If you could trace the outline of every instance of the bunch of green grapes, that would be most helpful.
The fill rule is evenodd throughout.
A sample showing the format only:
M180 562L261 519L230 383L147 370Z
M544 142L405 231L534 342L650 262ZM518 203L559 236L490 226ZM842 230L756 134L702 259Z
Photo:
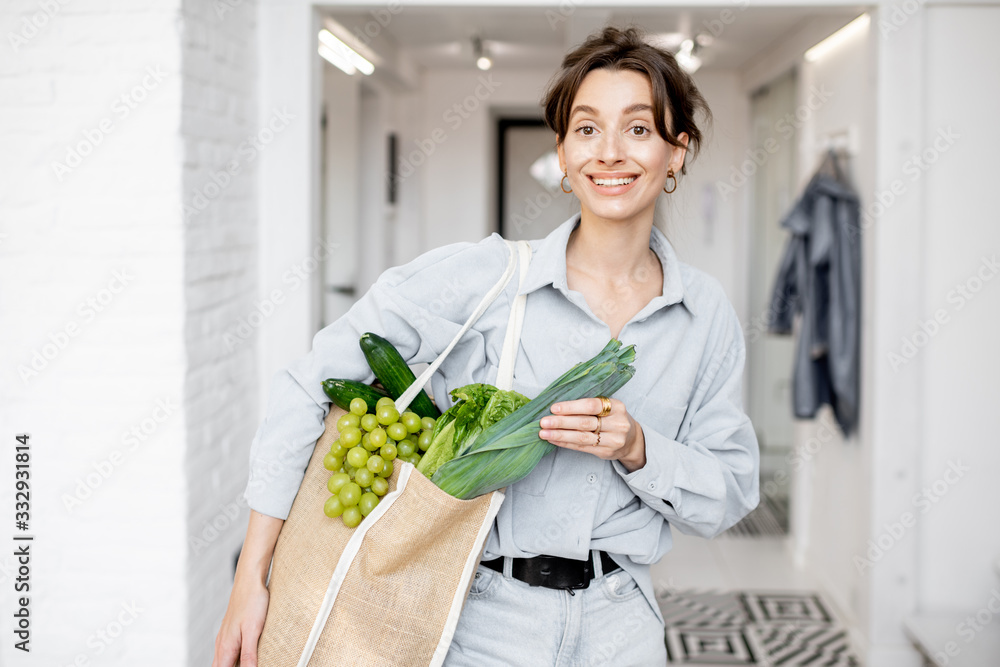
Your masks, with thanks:
M387 478L393 473L393 461L400 460L416 465L430 444L435 420L429 417L422 418L414 412L406 411L400 415L392 398L384 397L377 402L374 414L368 412L369 407L363 398L355 398L351 401L349 413L341 416L337 423L339 437L332 445L323 462L325 468L333 473L329 479L327 486L332 495L324 505L324 513L331 518L341 517L345 526L354 528L376 507L389 488Z

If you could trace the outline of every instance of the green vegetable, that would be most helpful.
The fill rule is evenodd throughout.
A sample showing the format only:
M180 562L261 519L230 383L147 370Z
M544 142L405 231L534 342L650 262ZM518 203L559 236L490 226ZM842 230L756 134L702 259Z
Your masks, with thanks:
M390 342L374 333L368 332L361 336L359 343L372 371L393 399L397 399L417 379L398 351ZM422 417L438 418L441 414L424 390L421 390L410 404L409 409Z
M481 495L506 486L527 476L542 457L553 450L555 446L538 437L540 419L549 413L552 403L594 396L611 396L632 378L636 369L630 365L635 359L634 346L621 347L621 342L613 338L600 353L590 360L577 364L552 383L537 397L487 425L478 433L469 432L463 441L455 440L454 456L440 464L431 480L440 488L454 497L465 499ZM497 415L504 409L497 405ZM443 416L438 423L446 420Z
M475 383L461 387L450 392L454 404L437 420L431 439L431 443L417 467L418 471L431 478L439 467L451 459L464 443L476 438L483 430L520 407L528 403L529 399L518 392L501 390L490 384Z
M367 410L374 413L376 404L379 398L389 396L384 391L363 383L345 379L327 379L322 382L323 389L327 396L341 409L351 411L351 403L353 399L360 398L364 400L367 406Z

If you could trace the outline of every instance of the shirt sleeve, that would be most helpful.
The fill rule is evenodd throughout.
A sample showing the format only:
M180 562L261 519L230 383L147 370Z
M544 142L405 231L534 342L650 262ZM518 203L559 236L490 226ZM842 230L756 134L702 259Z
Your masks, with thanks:
M336 377L368 383L375 379L357 342L363 332L374 332L390 340L409 364L431 362L450 343L478 302L503 271L507 259L502 239L496 234L479 243L456 243L425 253L408 264L386 271L346 314L317 333L309 353L297 359L275 375L270 384L266 414L250 446L249 477L244 496L252 510L284 520L288 516L318 438L322 435L331 402L322 389L322 380Z
M646 451L646 465L630 473L618 460L612 464L640 500L658 512L681 532L711 538L728 529L756 507L759 501L759 452L757 438L751 422L742 407L742 374L745 358L745 343L735 311L727 316L729 332L709 362L701 384L707 387L699 401L697 391L689 409L694 408L687 431L681 429L680 440L669 438L642 424Z

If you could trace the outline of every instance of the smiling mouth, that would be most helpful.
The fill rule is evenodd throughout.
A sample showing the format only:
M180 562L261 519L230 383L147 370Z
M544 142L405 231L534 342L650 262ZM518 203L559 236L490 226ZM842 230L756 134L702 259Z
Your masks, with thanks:
M629 184L635 180L635 176L620 178L600 178L592 176L590 178L592 182L599 186L609 187L625 185Z

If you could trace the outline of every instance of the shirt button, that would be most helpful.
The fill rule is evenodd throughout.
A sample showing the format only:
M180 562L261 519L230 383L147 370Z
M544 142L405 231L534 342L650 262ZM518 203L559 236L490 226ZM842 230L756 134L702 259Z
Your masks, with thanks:
M655 482L651 482L647 485L650 490L654 490L656 486Z
M592 484L596 482L598 476L594 473L590 473L587 478L588 482Z

